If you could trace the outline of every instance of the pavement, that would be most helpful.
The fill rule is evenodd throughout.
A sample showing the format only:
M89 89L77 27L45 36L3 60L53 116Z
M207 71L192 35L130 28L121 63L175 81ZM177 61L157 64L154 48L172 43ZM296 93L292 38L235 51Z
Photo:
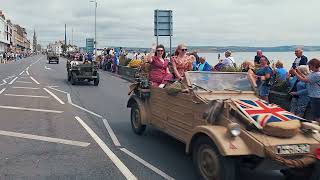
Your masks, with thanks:
M48 64L45 56L39 55L23 59L14 63L0 65L0 179L142 179L151 180L164 179L171 179L194 180L199 179L194 170L191 156L186 155L184 144L157 130L148 126L146 132L141 136L136 135L131 131L130 112L126 107L129 82L107 72L100 72L100 86L95 86L91 83L86 82L73 86L67 81L66 64L65 59L61 58L59 64ZM283 178L279 172L275 171L267 172L263 171L241 170L238 179L282 180Z

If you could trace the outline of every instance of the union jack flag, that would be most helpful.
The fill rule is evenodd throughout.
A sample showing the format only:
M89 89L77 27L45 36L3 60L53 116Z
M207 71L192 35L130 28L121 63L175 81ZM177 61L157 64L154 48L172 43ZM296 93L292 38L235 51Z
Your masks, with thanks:
M299 117L285 110L274 104L270 104L266 102L259 100L235 100L235 102L238 107L249 119L253 120L253 122L258 128L262 128L263 127L267 124L273 122L278 122L294 120L298 120L305 121L305 119Z

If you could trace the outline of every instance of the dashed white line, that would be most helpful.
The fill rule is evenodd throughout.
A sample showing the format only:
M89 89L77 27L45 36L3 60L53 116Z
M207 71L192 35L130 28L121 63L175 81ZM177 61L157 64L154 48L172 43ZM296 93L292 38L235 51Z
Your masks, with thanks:
M39 90L40 88L26 87L11 87L14 89L24 89L35 90Z
M35 83L39 85L40 83L31 76L30 77Z
M23 81L17 81L15 82L20 83L31 84L33 82Z
M121 145L115 134L109 124L107 120L105 119L103 119L103 122L112 140L115 146L120 147L118 146L122 146Z
M43 112L57 113L60 114L58 113L63 113L63 111L51 110L44 109L28 108L22 107L6 106L0 106L0 109L6 109L19 110L28 111Z
M62 144L71 145L75 146L86 147L90 145L90 143L77 141L63 139L48 137L44 136L40 136L31 134L27 134L14 132L0 130L0 135L8 136L12 137L16 137L20 138L36 140L49 142Z
M15 77L12 81L7 84L11 84L10 85L14 83L14 80L15 82L18 78L19 77Z
M96 134L82 119L77 116L76 115L76 119L90 135L97 143L100 147L114 164L115 164L120 171L125 177L127 179L133 180L137 180L137 179L131 172L123 163L109 148Z
M22 71L19 75L19 76L23 74L25 71Z
M54 98L61 104L66 104L54 94L52 92L45 88L42 88Z
M122 151L133 158L134 159L141 163L145 166L149 168L150 169L164 178L168 180L174 180L174 178L168 175L159 169L142 159L133 153L128 150L124 148L120 148L121 152Z
M0 92L1 95L5 90L7 88L3 88Z
M46 66L45 65L45 69L50 70L52 69L50 68L49 68Z
M29 79L31 77L27 76L21 76L18 78L23 79L27 79L28 78Z
M20 97L24 97L37 98L49 98L49 96L40 96L26 95L12 94L3 94L6 96Z

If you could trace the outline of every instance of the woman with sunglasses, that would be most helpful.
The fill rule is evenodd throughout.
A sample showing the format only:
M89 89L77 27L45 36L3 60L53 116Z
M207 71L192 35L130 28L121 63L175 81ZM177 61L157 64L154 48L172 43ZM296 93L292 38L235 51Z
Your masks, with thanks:
M163 45L159 45L157 46L152 48L152 52L147 56L147 60L150 64L151 69L149 73L149 79L151 82L152 86L157 87L158 87L162 84L166 84L168 81L172 79L172 75L169 70L168 66L169 62L165 57L166 56L165 49Z
M191 71L192 69L192 64L195 60L195 57L192 55L187 55L187 49L185 45L181 44L179 45L178 45L176 49L175 54L172 58L172 65L174 70L175 78L179 80L182 80L184 77L184 73L187 71Z

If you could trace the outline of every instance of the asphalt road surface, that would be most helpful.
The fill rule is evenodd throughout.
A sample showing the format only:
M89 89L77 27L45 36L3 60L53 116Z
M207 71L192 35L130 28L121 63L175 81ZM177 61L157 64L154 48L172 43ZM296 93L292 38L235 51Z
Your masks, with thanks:
M106 72L100 72L100 83L98 87L94 86L90 83L84 83L73 86L68 82L65 68L66 62L62 57L59 64L48 64L45 56L39 55L8 64L0 64L0 179L109 179L143 179L147 180L168 179L194 180L199 179L194 170L191 157L184 153L185 149L183 144L151 127L147 127L147 131L141 136L137 136L132 132L130 122L130 110L126 108L128 87L129 82ZM279 172L273 172L241 170L238 179L257 180L265 180L269 179L278 180L284 179Z

